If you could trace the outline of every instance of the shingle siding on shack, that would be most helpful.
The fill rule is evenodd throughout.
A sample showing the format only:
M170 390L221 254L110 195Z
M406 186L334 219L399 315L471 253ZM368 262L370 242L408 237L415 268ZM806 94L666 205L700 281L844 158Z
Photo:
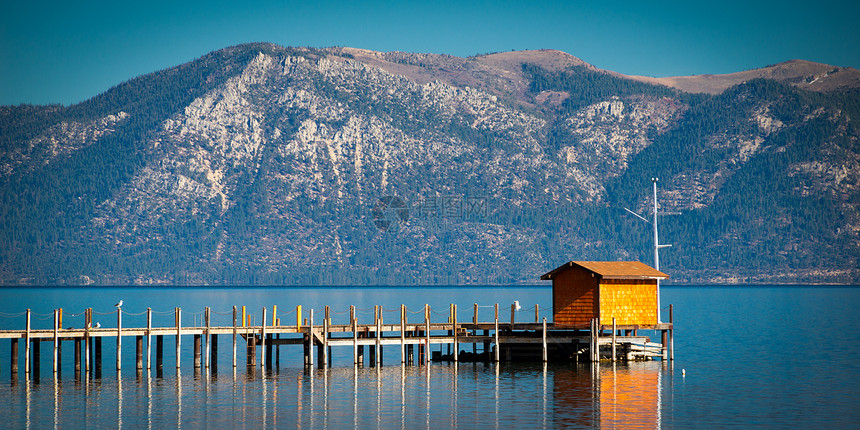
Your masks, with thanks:
M606 279L601 281L599 286L600 296L600 319L602 324L610 324L614 316L617 325L633 325L654 324L658 323L657 312L657 289L656 280L618 280Z
M572 261L542 276L541 279L553 281L553 321L556 326L588 327L592 318L599 318L601 324L611 324L613 316L618 325L651 325L659 323L657 279L666 279L669 276L640 262L576 262Z
M598 279L588 272L580 270L568 270L558 273L553 280L553 324L562 325L581 326L588 327L591 320L598 311L598 304L596 292L598 285Z

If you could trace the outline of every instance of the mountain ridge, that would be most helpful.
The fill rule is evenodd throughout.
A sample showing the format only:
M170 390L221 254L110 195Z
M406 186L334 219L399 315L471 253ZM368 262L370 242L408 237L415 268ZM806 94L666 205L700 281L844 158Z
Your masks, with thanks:
M466 58L435 54L381 53L353 48L296 48L250 43L220 50L189 63L128 81L85 103L69 107L7 107L0 109L0 193L0 279L3 283L98 284L482 284L531 283L544 270L571 259L651 259L648 233L622 210L647 211L651 177L661 177L661 206L686 213L664 221L663 236L677 245L662 258L677 282L857 282L860 186L856 98L843 89L809 92L791 82L801 72L783 73L783 82L751 77L717 94L694 94L601 70L561 51L546 50L490 54Z

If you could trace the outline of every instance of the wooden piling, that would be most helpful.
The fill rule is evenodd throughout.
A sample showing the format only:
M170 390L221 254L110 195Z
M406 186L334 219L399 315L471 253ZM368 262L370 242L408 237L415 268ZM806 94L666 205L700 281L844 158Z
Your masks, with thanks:
M202 343L200 334L193 334L193 367L198 370L201 366L201 357Z
M376 305L375 308L375 318L376 330L374 334L375 342L375 347L371 352L372 356L372 360L376 366L379 366L381 359L381 327L382 323L381 306Z
M121 369L121 352L122 346L121 342L122 336L121 337L122 323L122 313L121 308L117 307L117 323L116 346L116 368L119 372Z
M210 307L206 306L204 310L204 315L205 325L204 336L205 346L206 344L205 352L204 365L205 369L209 369L210 367L211 348L210 339Z
M535 304L535 323L539 323L540 321L540 309L538 304Z
M328 342L330 327L330 309L327 304L324 309L323 335L322 338L322 348L323 352L322 356L322 360L320 364L321 368L329 368L329 351Z
M249 369L256 367L256 335L252 334L247 337L246 358L246 367Z
M63 339L58 337L57 348L57 370L56 374L57 378L61 378L62 374L62 353ZM60 317L60 322L62 322L62 317Z
M674 332L673 313L673 306L671 303L669 306L669 323L671 324L671 328L669 330L669 360L672 361L674 360L674 337L673 330Z
M19 368L18 363L19 357L19 339L13 338L11 341L11 358L10 362L11 368L10 370L12 375L13 380L18 378L16 376L18 372Z
M500 360L500 354L499 317L499 307L497 302L494 307L494 334L495 338L494 355L494 360L497 364Z
M234 369L237 367L237 337L238 333L237 320L237 307L234 305L232 309L233 313L233 320L232 343L232 365Z
M308 366L314 366L313 356L314 336L313 328L314 326L314 309L310 309L309 316L309 327L308 335L309 333L308 344Z
M160 371L163 367L163 335L156 335L156 368Z
M273 336L270 332L266 335L265 346L265 369L272 369L272 347L273 343L272 342Z
M473 306L474 311L473 312L473 326L477 326L478 320L478 310L479 308L477 303L474 303ZM472 351L473 355L477 356L477 343L473 342L472 345ZM478 331L474 328L473 327L472 333L472 335L476 335Z
M451 311L452 325L454 334L453 339L454 352L453 353L454 362L458 362L459 352L459 341L458 337L457 316L457 305L452 303Z
M611 361L614 362L616 361L616 334L617 330L616 321L616 317L613 317L612 322L612 332L611 355Z
M353 353L354 365L359 365L358 356L358 347L357 343L358 335L357 325L357 321L355 313L355 306L350 304L350 321L351 327L353 334Z
M81 362L82 358L82 338L74 338L74 371L77 378L79 376L82 368Z
M543 318L542 323L542 362L548 362L547 339L547 331L546 318Z
M404 304L401 304L400 321L400 339L401 341L400 346L400 350L401 364L404 364L406 361L405 341L406 331L405 327L406 321L406 308Z
M84 347L85 351L84 355L85 365L85 372L91 372L91 341L90 332L92 325L92 308L85 309L85 322L84 343Z
M429 304L425 304L425 334L424 359L424 363L425 365L429 364L430 356L430 329L431 309Z
M217 364L218 342L218 334L210 334L210 346L211 344L210 351L211 356L210 359L210 368L213 373L217 370Z
M25 341L25 375L29 377L30 371L30 360L31 342L30 338L31 322L31 310L28 308L26 311Z
M12 372L12 379L17 379L16 375L18 374L18 339L12 339L12 344L11 348L12 350L12 358L10 361L11 367L10 371Z
M143 370L143 336L139 334L136 338L136 370Z
M32 367L31 372L33 379L37 381L40 377L40 359L41 339L37 338L33 338L33 343L32 352L33 356L30 363Z
M514 330L515 319L515 315L516 311L515 304L511 304L511 309L510 326L510 330Z
M261 334L260 338L261 344L261 360L260 364L262 369L266 369L268 366L265 364L268 363L266 344L266 331L267 311L266 307L263 307L262 312Z
M661 360L668 360L668 330L664 329L665 330L660 330L661 334Z
M100 379L102 371L102 337L94 337L94 355L95 353L94 361L95 375L96 379Z
M589 338L590 344L589 348L590 352L590 360L588 361L594 362L597 360L595 359L596 353L595 355L596 337L595 339L596 332L595 319L592 318L590 322L590 336Z
M147 353L146 358L146 369L151 371L151 351L152 343L151 345L152 329L152 311L151 307L147 307L147 327L146 332L147 342L146 349Z
M176 326L175 347L176 368L179 369L181 359L180 355L181 345L181 308L177 307L175 309L175 322Z
M53 372L55 375L58 371L58 362L59 356L58 352L59 346L59 312L56 308L54 311L53 332Z

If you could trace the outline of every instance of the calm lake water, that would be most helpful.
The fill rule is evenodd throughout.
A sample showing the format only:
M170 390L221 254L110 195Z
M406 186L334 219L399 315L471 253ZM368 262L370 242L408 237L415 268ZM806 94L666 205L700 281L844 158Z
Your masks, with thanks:
M334 348L331 369L304 369L300 346L281 346L279 369L248 373L242 363L234 372L230 337L221 337L217 373L194 373L190 337L183 339L181 371L175 369L172 338L166 339L163 376L135 372L133 338L123 338L123 372L114 371L115 345L105 341L102 379L74 379L72 342L65 342L62 373L56 379L51 371L51 342L43 343L40 379L26 382L22 371L13 382L9 372L10 340L0 340L0 416L10 428L94 427L99 428L198 428L202 427L265 428L539 428L579 427L634 428L745 427L796 428L860 428L860 287L716 287L664 286L660 302L674 305L675 361L670 364L659 361L611 364L471 363L400 366L399 348L386 349L382 367L353 367L350 348ZM82 310L92 306L102 327L116 327L115 301L124 299L123 327L145 326L145 309L152 306L155 325L173 325L173 307L183 308L183 326L201 325L203 307L212 307L213 325L232 325L232 306L245 306L258 322L264 308L276 305L283 324L294 324L297 304L305 311L331 306L333 323L346 322L350 304L359 308L359 323L373 321L373 305L383 305L387 321L398 320L400 303L415 313L430 303L434 321L446 321L449 303L458 304L461 315L471 316L472 303L480 304L480 320L491 321L494 302L505 308L516 300L524 307L516 317L533 321L535 303L543 316L551 317L550 287L498 287L404 288L57 288L0 288L0 329L24 329L23 310L32 308L34 328L51 328L53 309L63 307L65 327L82 327ZM19 363L23 372L23 344ZM409 316L421 321L421 312Z

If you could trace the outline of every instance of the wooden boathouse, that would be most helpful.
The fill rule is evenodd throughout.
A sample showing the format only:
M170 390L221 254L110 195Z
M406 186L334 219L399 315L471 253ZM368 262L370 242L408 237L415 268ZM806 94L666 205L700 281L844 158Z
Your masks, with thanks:
M659 323L658 294L658 280L668 279L668 275L637 261L571 261L541 276L540 280L551 280L553 291L553 322L555 327L588 327L594 318L603 323L615 321L618 326L635 326L635 328L650 328Z

